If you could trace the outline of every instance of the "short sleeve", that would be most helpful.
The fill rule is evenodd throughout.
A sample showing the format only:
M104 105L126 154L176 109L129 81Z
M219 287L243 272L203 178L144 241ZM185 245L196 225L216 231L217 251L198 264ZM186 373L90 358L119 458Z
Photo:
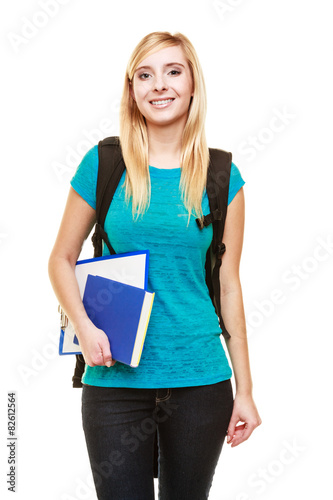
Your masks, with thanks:
M243 179L237 166L232 162L231 166L230 177L229 187L228 200L228 205L229 205L239 190L245 183Z
M87 152L83 158L70 182L71 185L76 192L94 209L96 209L96 190L98 170L98 146L96 145Z

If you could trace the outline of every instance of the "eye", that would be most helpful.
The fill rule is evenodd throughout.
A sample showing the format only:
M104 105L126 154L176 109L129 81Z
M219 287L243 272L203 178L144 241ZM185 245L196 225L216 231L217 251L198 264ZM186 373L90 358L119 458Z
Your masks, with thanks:
M144 80L149 78L150 75L147 73L143 73L139 75L139 78Z
M181 73L180 71L176 70L171 70L170 73L172 76L175 76Z

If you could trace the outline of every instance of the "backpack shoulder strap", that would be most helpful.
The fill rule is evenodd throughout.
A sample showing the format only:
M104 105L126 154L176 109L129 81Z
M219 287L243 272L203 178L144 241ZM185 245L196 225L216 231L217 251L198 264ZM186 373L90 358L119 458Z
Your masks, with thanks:
M215 219L213 222L213 229L215 221L215 230L213 236L213 252L223 254L225 250L225 246L222 241L228 205L228 200L230 176L232 158L232 154L223 150L215 149L210 148L210 163L208 171L207 184L207 191L211 212L216 214Z
M206 191L208 196L211 213L197 220L198 225L201 229L209 224L213 224L213 238L212 243L207 252L206 259L206 281L212 301L219 319L223 336L227 339L231 337L225 327L222 316L220 297L220 285L219 274L222 261L222 256L226 249L225 245L222 240L223 236L228 204L229 185L232 157L232 153L219 149L209 148L210 160L207 175Z
M94 249L94 257L102 256L102 241L104 241L108 247L110 254L114 254L115 252L110 243L107 235L104 229L104 224L107 213L115 191L118 185L125 167L122 156L119 137L108 137L98 142L98 154L99 158L97 183L96 192L96 218L95 231L92 237ZM76 364L74 374L72 378L74 388L78 388L82 387L82 377L85 367L85 362L82 354L76 354Z
M102 241L103 239L111 254L115 253L110 243L104 228L105 219L114 194L123 173L125 169L125 165L123 160L119 138L115 136L106 138L98 142L98 154L99 158L98 173L96 193L96 221L95 232L92 238L94 249L94 257L102 256Z

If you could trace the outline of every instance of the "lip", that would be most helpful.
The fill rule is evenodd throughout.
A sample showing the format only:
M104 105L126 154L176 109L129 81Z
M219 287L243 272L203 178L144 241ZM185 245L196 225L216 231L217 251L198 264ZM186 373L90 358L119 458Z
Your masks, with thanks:
M169 106L174 102L175 98L170 97L166 97L164 98L154 99L150 101L149 101L152 106L157 109L163 109ZM171 98L171 101L167 103L163 104L153 104L153 102L158 102L168 100L170 100Z

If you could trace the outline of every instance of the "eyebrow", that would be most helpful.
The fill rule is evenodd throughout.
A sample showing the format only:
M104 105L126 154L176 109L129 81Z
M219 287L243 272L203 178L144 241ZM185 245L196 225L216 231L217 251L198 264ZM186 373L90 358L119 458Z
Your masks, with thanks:
M182 64L178 62L171 62L173 63L168 63L163 66L165 67L178 66L182 66L184 68L186 67ZM140 70L146 69L150 70L153 68L150 66L141 66L135 70L135 73Z

